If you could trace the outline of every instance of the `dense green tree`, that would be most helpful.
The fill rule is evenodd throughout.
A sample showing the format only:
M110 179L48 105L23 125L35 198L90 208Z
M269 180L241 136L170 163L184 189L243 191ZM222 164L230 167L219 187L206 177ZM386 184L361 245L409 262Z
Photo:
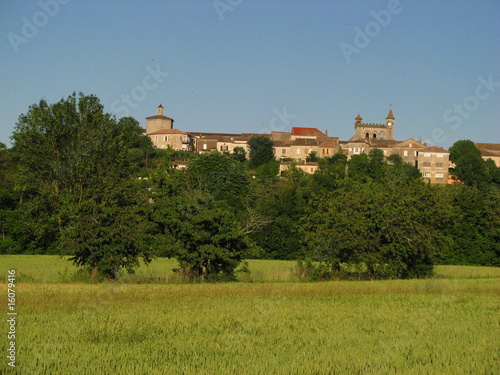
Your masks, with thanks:
M22 252L25 245L27 233L19 211L19 193L14 190L16 174L16 169L11 150L6 148L4 144L0 142L0 254L9 253L13 254Z
M493 186L479 188L475 186L451 186L446 189L454 210L454 219L448 229L449 234L453 240L452 244L441 254L440 263L444 264L500 266L500 190Z
M234 271L244 257L249 247L246 235L233 214L222 202L214 200L209 194L198 192L189 192L191 193L156 200L153 219L160 229L159 241L163 248L158 254L165 256L173 257L178 260L183 274L197 280L224 280L229 281L235 279Z
M384 178L387 183L397 184L415 180L421 178L421 174L419 170L414 166L410 164L405 162L401 156L396 154L391 154L387 159L387 163L385 167L385 178Z
M364 154L353 155L348 162L348 177L355 180L360 181L369 181L368 170L368 155Z
M244 147L235 147L233 151L232 157L235 159L240 162L244 162L247 158L247 153Z
M83 228L84 223L94 223L94 229L101 225L104 232L107 224L109 230L114 231L112 221L97 219L94 211L88 207L103 207L112 212L120 212L134 205L137 200L137 191L131 178L131 171L127 155L129 149L138 136L137 125L130 119L119 121L109 114L105 113L97 97L74 94L50 106L45 100L31 106L26 114L20 116L13 135L14 145L13 150L19 164L18 188L21 195L23 217L31 233L30 243L33 248L41 252L57 251L63 231L66 239L75 239L75 235L69 233L73 227ZM134 258L143 250L144 259L149 259L145 250L103 242L98 246L91 246L90 239L85 257L79 257L77 252L74 258L77 264L95 266L94 257L87 251L99 251L101 257L115 258L119 256L129 259ZM129 267L123 263L110 261L108 264ZM111 272L108 267L105 271L108 277L118 270ZM130 134L130 129L135 129L134 134ZM121 235L128 236L125 230ZM97 263L104 264L104 260Z
M323 189L327 192L336 189L340 183L344 180L346 176L347 156L341 153L338 153L330 157L319 159L319 166L318 170L314 173L313 177L315 184L318 188L318 190Z
M379 277L400 278L423 277L431 274L435 258L447 241L441 230L449 218L449 210L439 201L434 187L418 182L394 188L378 183L355 183L347 180L344 186L317 202L314 211L303 219L301 229L304 233L309 256L312 260L322 262L327 265L333 273L339 272L342 262L364 267L368 277L375 278Z
M370 150L367 159L367 173L369 177L373 180L377 181L381 181L383 179L385 171L385 157L383 151L380 149L375 148Z
M125 206L103 204L90 201L81 203L76 210L71 210L72 215L67 226L63 227L59 247L62 252L73 256L69 259L79 266L89 269L94 277L114 279L122 268L132 274L135 268L139 266L139 259L143 259L145 264L150 263L155 250L154 243L155 225L147 219L147 208L143 201Z
M240 163L228 155L222 154L219 152L216 151L205 154L198 154L191 160L186 173L188 183L195 189L200 189L212 195L215 199L225 201L235 207L242 207L249 190L249 179Z
M318 162L320 158L319 157L317 152L315 151L311 151L306 158L306 161L309 162Z
M247 141L250 149L250 160L253 167L257 167L270 161L274 159L274 154L273 141L265 136L256 136Z
M488 170L488 166L482 158L481 152L471 140L461 140L454 143L452 147L450 147L450 159L455 165L453 172L459 179L467 185L476 186L480 186L491 181L492 179Z
M302 245L303 233L298 231L299 220L306 215L310 208L309 201L312 190L312 177L296 167L292 166L279 180L256 180L251 201L255 210L259 215L267 220L267 224L257 231L251 232L250 237L263 251L263 257L269 259L296 259L302 255Z

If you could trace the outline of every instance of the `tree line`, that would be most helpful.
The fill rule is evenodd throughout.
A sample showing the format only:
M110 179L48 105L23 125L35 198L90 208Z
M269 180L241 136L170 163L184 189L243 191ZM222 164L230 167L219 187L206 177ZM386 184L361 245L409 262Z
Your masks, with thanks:
M450 186L434 186L422 181L419 171L396 154L386 158L381 150L375 149L368 154L355 155L349 160L341 152L325 159L311 153L308 158L319 163L319 169L310 176L294 166L278 177L279 162L274 160L272 141L265 137L255 137L249 141L250 151L248 158L243 147L230 154L215 152L203 154L155 149L137 121L130 117L118 119L107 113L97 97L75 93L53 105L42 100L20 115L12 137L13 147L0 146L0 254L57 254L70 256L70 260L96 277L115 278L122 271L133 272L141 260L148 265L156 256L177 258L179 265L178 274L193 280L235 280L235 271L245 258L300 260L298 269L304 278L314 280L349 277L364 278L409 278L430 276L434 264L452 264L500 266L500 170L491 160L485 161L472 141L457 141L450 149L455 174L462 184ZM179 158L190 159L189 166L184 170L173 169L172 161Z

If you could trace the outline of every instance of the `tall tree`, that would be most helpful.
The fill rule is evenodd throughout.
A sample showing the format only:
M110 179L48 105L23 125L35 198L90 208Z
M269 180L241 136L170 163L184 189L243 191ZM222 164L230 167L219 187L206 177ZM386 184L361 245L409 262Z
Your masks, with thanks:
M419 181L398 187L392 187L378 183L355 183L348 181L345 185L329 196L324 197L316 206L314 212L303 219L301 230L304 232L309 255L313 260L327 263L332 271L339 271L342 262L365 267L368 277L406 278L427 276L432 273L432 267L439 250L448 241L442 232L444 221L449 220L449 210L437 199L435 187L425 185Z
M454 143L454 145L449 149L450 153L450 159L455 165L453 171L459 179L467 185L474 186L479 186L492 181L488 170L488 166L482 158L481 156L481 152L471 140L461 140Z
M26 114L20 116L13 135L14 145L13 150L20 166L18 189L21 193L23 211L27 222L33 234L32 242L42 253L58 247L62 232L67 233L67 229L92 217L90 207L102 206L119 209L132 206L137 202L137 187L130 178L131 172L127 157L128 150L134 137L129 133L129 121L118 122L109 114L105 113L97 97L74 94L50 106L45 100L31 106ZM131 246L120 248L118 253L103 243L98 250L103 257L134 256L146 250L136 249L131 253ZM92 256L87 254L74 260L80 265L93 265ZM99 220L100 226L106 226L107 220ZM147 254L143 253L144 259L148 260Z
M249 179L241 164L229 155L215 151L210 153L197 155L191 160L187 170L187 179L191 186L196 189L200 189L214 196L215 199L225 201L231 205L240 208L244 206L244 202L249 190Z
M233 213L221 202L216 201L208 194L201 192L190 192L190 194L183 194L173 197L165 197L156 200L153 219L160 229L160 233L158 243L162 244L161 255L177 258L181 268L188 277L199 280L224 280L229 281L235 279L234 271L244 257L249 246L243 229L239 226Z
M250 160L253 167L257 167L270 161L274 159L274 154L273 141L265 136L256 136L251 138L248 142L250 149Z

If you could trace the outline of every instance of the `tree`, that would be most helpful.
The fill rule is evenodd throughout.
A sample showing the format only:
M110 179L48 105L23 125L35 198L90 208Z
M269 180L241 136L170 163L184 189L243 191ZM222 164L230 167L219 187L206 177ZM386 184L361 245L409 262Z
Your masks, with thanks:
M200 189L212 195L215 199L225 201L233 206L242 208L249 189L249 181L248 177L240 163L228 155L222 154L218 151L214 151L206 154L198 154L191 160L187 170L187 179L192 188L196 189Z
M270 161L274 159L274 154L273 141L265 136L256 136L251 138L248 142L250 149L250 160L253 167L257 167Z
M234 272L246 253L249 247L246 236L243 230L238 224L233 213L206 193L192 192L188 195L182 195L175 197L166 197L158 200L155 204L154 220L160 229L164 249L159 255L174 257L179 261L180 267L184 274L195 280L223 280L227 281L235 280Z
M373 180L377 181L381 181L384 175L385 157L383 151L375 148L370 150L368 155L367 162L367 173Z
M455 165L453 172L459 179L467 185L474 186L480 186L491 181L491 177L488 171L488 166L482 158L481 152L471 140L461 140L454 143L454 145L449 149L450 153L450 159Z
M369 181L368 170L368 155L364 154L353 155L348 163L348 177L355 180L360 181Z
M447 243L447 239L442 230L445 221L449 220L449 211L437 198L435 189L418 181L397 188L378 183L356 183L349 182L329 196L323 197L315 206L315 210L303 219L301 229L304 234L309 256L312 260L326 263L333 273L339 272L343 263L352 264L360 269L364 267L366 275L371 278L403 278L422 277L430 275L436 257L443 245Z
M69 260L74 262L78 266L88 268L94 278L98 276L110 279L116 279L119 270L123 268L129 273L133 273L135 267L139 267L139 259L142 258L145 264L151 262L154 251L154 241L155 227L150 221L146 220L146 214L143 202L123 207L113 205L97 204L91 200L78 206L78 212L74 212L67 226L63 228L59 247L63 252L73 255Z
M244 147L235 147L233 151L232 157L236 160L240 162L244 162L245 161L247 157L247 153Z
M449 200L453 206L454 219L447 231L454 242L441 254L440 264L500 266L500 190L494 186L481 187L459 185L450 187L446 190L449 195Z
M401 156L396 154L391 154L387 159L387 163L385 169L385 176L384 180L388 183L397 184L415 180L421 178L421 174L419 170L414 166L410 164L405 162Z
M118 121L104 111L97 97L74 94L50 106L45 100L31 106L26 114L20 115L13 137L14 143L13 152L19 163L18 187L22 201L21 208L26 222L32 234L31 243L41 252L61 250L61 233L69 241L76 239L73 228L83 228L86 222L94 228L113 231L113 221L107 220L96 214L98 207L106 207L106 212L120 213L137 204L138 189L131 177L131 171L127 156L128 150L138 135L137 125L130 119ZM99 252L101 258L108 257L109 263L119 268L128 266L124 263L111 261L112 258L132 259L141 254L145 260L149 260L148 250L137 247L114 245L105 241L95 247L90 239L86 243L79 243L74 259L77 264L95 266L95 252ZM128 236L130 227L122 226L122 236ZM115 274L118 269L111 270L105 270L107 276ZM86 246L80 257L78 251ZM86 240L81 236L77 242ZM96 263L102 265L104 260Z
M309 162L317 162L319 161L319 157L317 152L315 151L311 151L306 158L306 161Z

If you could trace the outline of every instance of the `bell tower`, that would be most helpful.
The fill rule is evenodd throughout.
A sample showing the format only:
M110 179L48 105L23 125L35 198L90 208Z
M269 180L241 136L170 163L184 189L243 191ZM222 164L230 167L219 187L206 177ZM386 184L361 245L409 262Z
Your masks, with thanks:
M172 118L168 117L163 114L164 107L160 104L157 108L157 115L151 116L146 118L146 134L148 134L159 131L164 130L173 129L173 124L174 120Z
M390 109L388 114L386 118L386 139L393 140L394 138L394 122L395 118L393 114L392 109Z

